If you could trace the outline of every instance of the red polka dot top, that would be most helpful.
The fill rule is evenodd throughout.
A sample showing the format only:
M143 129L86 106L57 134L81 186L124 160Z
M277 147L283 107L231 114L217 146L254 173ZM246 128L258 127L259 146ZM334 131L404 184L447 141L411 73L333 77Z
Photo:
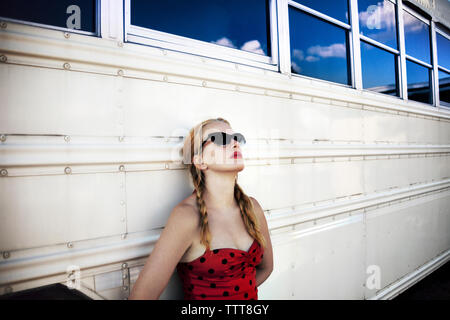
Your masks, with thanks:
M261 262L263 255L263 249L255 239L250 247L247 251L231 248L223 248L211 250L207 249L203 255L190 262L179 262L177 265L177 272L183 284L184 300L258 300L258 290L256 284L256 266Z

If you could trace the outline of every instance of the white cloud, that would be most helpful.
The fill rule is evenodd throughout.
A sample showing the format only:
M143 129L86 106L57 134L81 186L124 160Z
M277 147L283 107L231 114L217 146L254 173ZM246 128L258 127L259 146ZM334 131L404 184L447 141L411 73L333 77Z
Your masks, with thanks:
M319 60L321 58L319 58L315 56L310 56L310 55L308 56L304 59L308 62L314 62Z
M391 2L384 0L386 1L379 2L375 5L371 5L367 7L365 11L361 11L359 14L360 23L369 29L387 29L388 32L395 32L396 28L395 21L396 21L395 14L395 6ZM415 32L422 30L421 29L426 27L426 25L422 23L417 19L408 13L406 11L403 16L404 18L404 25L406 31Z
M302 61L304 59L304 55L303 51L298 49L294 49L293 52L293 57L299 60L300 61Z
M261 45L259 41L257 40L252 40L245 42L241 48L240 49L242 50L251 52L264 55L265 54L261 47Z
M310 47L307 51L309 55L316 55L323 58L334 57L340 57L345 58L346 56L346 48L344 44L340 43L336 43L329 46L322 46L318 45Z
M369 5L365 11L360 11L359 15L360 23L369 29L379 29L386 28L390 30L395 31L395 8L393 4L388 1L378 2L378 5Z
M293 60L291 63L292 70L293 68L295 72L300 73L302 70L300 66L296 63Z
M260 41L256 40L251 40L246 42L238 49L242 50L259 54L265 55L265 53L261 47ZM232 48L237 49L239 48L227 37L223 37L215 41L211 41L211 44L212 43Z
M403 14L404 20L405 31L410 32L417 32L422 30L420 29L424 29L428 26L427 25L410 14L406 12L405 12L404 16Z
M222 37L216 41L212 41L212 43L233 48L237 48L236 47L231 40L225 37Z

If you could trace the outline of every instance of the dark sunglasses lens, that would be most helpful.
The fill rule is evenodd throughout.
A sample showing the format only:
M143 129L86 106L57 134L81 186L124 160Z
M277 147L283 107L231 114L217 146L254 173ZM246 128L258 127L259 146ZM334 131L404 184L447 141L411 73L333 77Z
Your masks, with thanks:
M224 134L219 132L212 134L211 139L211 141L215 143L217 145L221 146L225 145L224 140L225 142Z
M233 135L233 139L237 141L238 142L240 143L238 144L245 144L246 142L246 141L243 135L239 133L237 133Z

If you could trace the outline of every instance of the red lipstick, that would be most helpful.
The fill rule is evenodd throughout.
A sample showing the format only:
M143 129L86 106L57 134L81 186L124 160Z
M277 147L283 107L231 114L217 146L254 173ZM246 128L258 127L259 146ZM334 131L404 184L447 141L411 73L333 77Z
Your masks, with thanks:
M233 158L242 158L242 154L238 151L235 151L233 154Z

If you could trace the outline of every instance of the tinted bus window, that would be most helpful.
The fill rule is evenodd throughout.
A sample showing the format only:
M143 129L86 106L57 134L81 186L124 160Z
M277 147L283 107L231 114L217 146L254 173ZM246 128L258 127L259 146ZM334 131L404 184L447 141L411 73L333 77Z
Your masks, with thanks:
M384 50L369 44L361 40L361 60L363 83L363 88L366 89L381 93L398 96L399 94L396 71L396 57L395 55ZM382 72L380 72L380 66L382 66Z
M397 49L397 39L395 11L395 6L392 2L385 0L386 1L370 0L359 0L358 5L360 29L360 33L372 39L396 49Z
M290 6L289 8L289 26L291 58L291 71L294 73L348 85L351 84L351 77L349 73L348 44L347 30L310 15Z
M270 20L268 0L192 0L188 1L176 0L153 1L143 0L131 0L131 24L137 26L203 41L262 55L270 56Z
M27 0L16 0L10 1L2 0L0 3L0 17L13 19L28 22L36 23L58 27L95 33L96 31L96 0L35 0L31 1Z

